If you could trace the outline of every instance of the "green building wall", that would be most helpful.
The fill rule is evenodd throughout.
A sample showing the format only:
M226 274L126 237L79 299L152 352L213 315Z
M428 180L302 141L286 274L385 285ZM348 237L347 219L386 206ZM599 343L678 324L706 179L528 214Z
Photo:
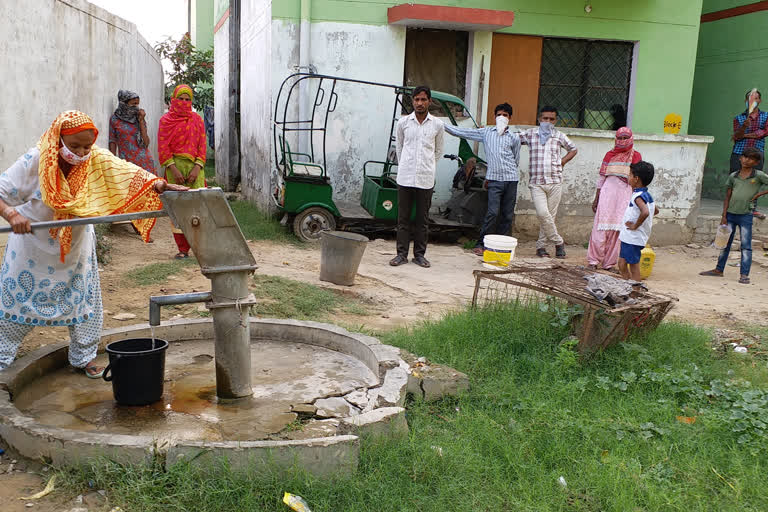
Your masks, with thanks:
M418 3L448 6L504 10L513 10L516 20L511 28L500 31L506 33L559 37L638 41L638 55L635 79L635 91L632 126L635 131L641 133L663 133L663 117L673 112L681 115L683 120L682 133L689 133L689 118L702 0L630 0L619 2L612 0L591 0L591 13L585 13L585 2L577 0L422 0ZM312 0L311 18L313 22L344 22L362 24L387 25L387 7L403 4L405 0L386 1L380 0ZM299 20L301 0L279 0L272 3L273 18ZM690 133L708 134L694 130Z
M195 47L201 50L213 49L213 31L215 23L214 18L214 0L194 0L194 9L192 42Z
M715 139L708 151L702 187L702 198L722 199L725 193L724 184L728 174L733 142L731 138L733 117L745 109L744 94L753 87L757 87L764 95L768 93L768 45L764 36L768 27L768 11L761 11L701 24L691 109L691 129L697 133L713 135ZM703 10L704 14L752 3L753 0L705 0ZM763 101L761 109L768 109L768 101ZM762 199L761 204L768 204L768 200Z

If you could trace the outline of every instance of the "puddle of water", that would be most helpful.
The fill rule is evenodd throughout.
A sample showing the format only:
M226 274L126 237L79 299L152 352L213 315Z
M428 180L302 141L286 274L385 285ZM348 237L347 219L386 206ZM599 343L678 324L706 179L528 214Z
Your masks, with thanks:
M360 361L336 352L304 344L261 341L252 344L252 369L254 397L237 400L219 400L216 395L212 341L189 341L169 347L166 356L166 377L162 400L146 406L119 406L114 402L110 383L86 378L66 367L44 376L23 389L14 400L17 407L43 424L76 430L163 437L167 436L187 440L258 440L279 432L297 417L291 410L291 404L312 402L315 398L375 384L377 378Z

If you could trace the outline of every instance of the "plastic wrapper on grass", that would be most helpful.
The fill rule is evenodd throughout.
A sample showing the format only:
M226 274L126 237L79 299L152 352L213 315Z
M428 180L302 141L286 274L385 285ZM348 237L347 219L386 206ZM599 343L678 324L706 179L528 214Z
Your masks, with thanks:
M299 496L291 494L292 493L285 492L283 502L287 505L293 510L297 512L312 512L305 500Z

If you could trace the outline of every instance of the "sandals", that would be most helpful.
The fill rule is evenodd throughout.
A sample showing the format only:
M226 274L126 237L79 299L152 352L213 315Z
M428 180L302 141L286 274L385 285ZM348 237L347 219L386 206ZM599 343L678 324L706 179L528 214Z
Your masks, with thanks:
M174 259L178 259L177 260L189 258L189 257L188 253L180 252L174 256Z
M704 271L699 273L699 275L704 276L719 277L723 277L724 274L715 270L707 270L709 271Z
M431 267L431 263L423 256L415 256L412 261L417 265L424 268L429 268Z
M105 369L104 367L100 367L96 365L91 361L84 367L82 369L87 377L91 379L101 379L104 373Z
M408 263L408 259L407 258L402 256L403 255L397 255L396 257L391 260L390 260L389 264L392 266L399 266Z
M477 256L483 256L484 250L484 248L482 247L476 247L473 249L473 253Z
M741 284L750 284L750 279L749 277L745 275L741 275L738 282Z
M540 258L550 258L550 256L546 249L545 248L541 248L536 250L536 256Z

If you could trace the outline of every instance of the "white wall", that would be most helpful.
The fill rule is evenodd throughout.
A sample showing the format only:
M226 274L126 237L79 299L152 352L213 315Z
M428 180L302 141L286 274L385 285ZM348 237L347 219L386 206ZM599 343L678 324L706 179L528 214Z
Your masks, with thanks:
M696 226L704 164L708 146L714 139L708 136L693 136L634 134L635 149L641 153L643 159L653 164L655 168L655 177L648 189L660 210L660 215L654 219L654 233L651 243L665 245L690 240L692 229ZM564 168L562 197L558 214L558 226L567 243L581 243L587 240L592 227L593 217L591 206L594 196L599 169L605 153L613 147L615 132L580 129L562 129L578 148L578 155ZM518 188L517 225L525 233L534 237L538 232L538 223L528 187L529 152L527 146L523 146L520 162L521 180Z
M162 66L159 57L138 32L135 25L83 0L26 0L22 2L3 0L0 4L0 18L3 22L0 32L0 96L3 100L3 107L0 111L0 131L4 135L0 150L0 171L5 170L22 154L36 143L57 115L63 110L78 109L90 115L100 132L96 145L108 147L108 122L117 104L117 90L122 89L132 90L140 94L142 107L146 112L152 153L157 165L156 139L158 122L165 110Z
M336 90L338 99L336 111L329 116L326 145L328 161L327 168L334 190L334 200L342 202L359 202L363 179L363 163L368 160L385 160L387 153L395 96L392 89L340 82ZM402 83L405 51L405 28L393 26L373 26L322 22L311 24L310 61L318 73L356 79L397 85ZM299 61L299 23L283 20L272 20L272 73L273 109L276 94L283 80L296 71ZM321 161L321 136L315 136L315 161ZM310 152L308 147L299 147L296 137L289 139L293 151ZM298 109L289 110L289 119L297 119ZM330 91L327 92L323 106L327 106Z
M229 156L230 132L228 128L230 115L229 72L229 34L230 20L228 17L214 34L214 115L216 178L217 183L229 183L230 160Z
M241 135L240 139L241 151L241 189L245 196L256 201L263 206L269 206L271 201L271 153L272 145L271 114L272 110L271 93L271 55L264 49L271 48L272 29L271 0L243 0L241 6L242 11L241 32L241 103L240 107Z

